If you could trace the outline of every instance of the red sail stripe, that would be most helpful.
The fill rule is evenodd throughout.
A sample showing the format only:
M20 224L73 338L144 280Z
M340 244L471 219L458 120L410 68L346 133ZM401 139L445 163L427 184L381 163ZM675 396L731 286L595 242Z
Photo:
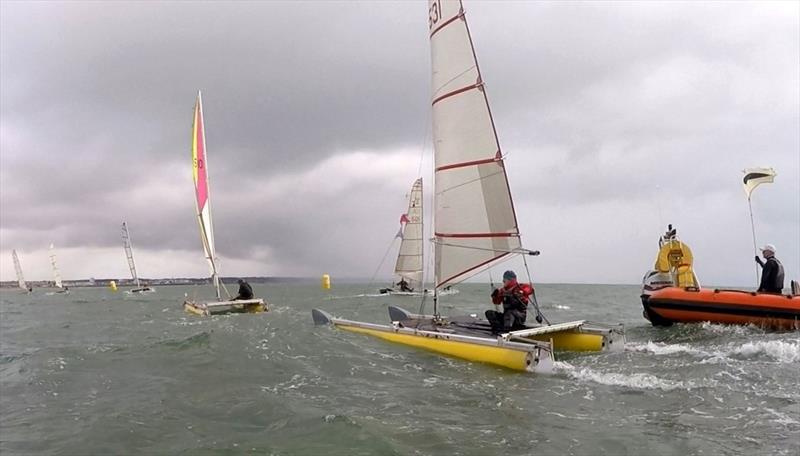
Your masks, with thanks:
M481 238L504 237L515 237L520 235L517 233L505 233L501 232L495 233L442 233L436 232L435 235L436 237L449 238Z
M437 284L437 288L441 287L442 285L447 283L474 270L486 265L503 257L510 254L507 252L481 263L466 270L454 275L447 279Z
M495 162L501 162L502 160L499 156L499 150L497 155L493 158L484 159L466 162L455 163L441 166L435 169L436 172L452 169L470 166L474 166L483 164L487 164Z
M455 90L438 97L432 101L432 106L441 101L445 99L459 94L467 91L475 89L483 85L479 81L478 83Z
M435 34L440 30L451 23L460 18L463 16L463 12L460 12L460 13L448 20L443 23L437 27L430 33L429 38L432 38L434 34Z

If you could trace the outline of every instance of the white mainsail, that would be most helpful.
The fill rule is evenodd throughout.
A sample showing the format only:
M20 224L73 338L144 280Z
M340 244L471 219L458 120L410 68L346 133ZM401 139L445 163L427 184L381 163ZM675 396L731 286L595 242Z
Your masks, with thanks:
M422 200L423 194L422 179L418 178L413 184L409 198L408 210L401 219L401 224L403 222L401 243L395 268L395 273L398 281L404 279L413 290L422 287L423 275L423 207Z
M12 255L15 269L18 282L18 286L23 290L28 291L28 287L23 275L23 273L19 259L17 254L15 250L12 250Z
M139 280L135 265L132 248L132 243L130 237L128 228L126 222L122 222L122 230L123 244L130 271L137 288L140 288L140 280Z
M54 250L54 244L51 243L49 247L49 255L54 277L55 286L58 288L62 288L62 280L60 272L57 266L56 260L56 256Z
M434 234L436 287L440 288L465 279L483 270L497 260L520 251L521 245L516 217L501 152L481 75L461 2L457 0L429 0L429 22L431 45L433 138L435 154Z
M201 238L206 258L209 264L212 280L216 290L217 299L221 299L220 283L217 269L213 230L210 207L210 192L208 174L208 167L201 95L199 90L194 111L194 117L192 131L192 155L193 177L195 188L197 216L200 229Z

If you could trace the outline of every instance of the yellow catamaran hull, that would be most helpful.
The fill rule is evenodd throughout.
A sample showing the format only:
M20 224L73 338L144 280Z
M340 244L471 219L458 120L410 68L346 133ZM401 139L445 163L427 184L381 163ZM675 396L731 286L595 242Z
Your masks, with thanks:
M517 341L533 340L545 342L551 342L555 351L584 352L615 351L623 350L625 341L624 329L621 325L613 326L591 323L584 320L574 321L534 327L525 330L508 332L500 335L504 340ZM434 317L430 315L423 315L413 314L401 308L394 306L389 306L389 313L391 321L411 326L420 321L431 322ZM463 317L453 317L451 321L454 330L459 330L459 328L480 326L488 329L488 322L479 320L474 315Z
M311 312L316 324L330 324L340 329L371 336L394 343L405 345L468 361L483 363L517 371L540 373L551 373L553 369L553 358L551 346L548 342L533 341L525 342L507 341L500 338L488 338L468 336L449 333L405 328L396 324L390 326L359 322L335 318L323 311L315 309Z

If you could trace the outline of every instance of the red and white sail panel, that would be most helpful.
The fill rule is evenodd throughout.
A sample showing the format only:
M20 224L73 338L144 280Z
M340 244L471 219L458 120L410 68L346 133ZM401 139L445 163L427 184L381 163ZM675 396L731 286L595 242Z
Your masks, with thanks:
M414 183L410 192L408 210L401 218L402 230L402 238L395 269L397 280L404 279L413 290L421 287L423 279L423 192L422 179L418 178Z
M429 0L429 20L431 47L433 136L435 155L435 234L436 256L435 266L436 286L441 287L463 280L521 247L517 223L501 152L484 87L461 2L457 0Z

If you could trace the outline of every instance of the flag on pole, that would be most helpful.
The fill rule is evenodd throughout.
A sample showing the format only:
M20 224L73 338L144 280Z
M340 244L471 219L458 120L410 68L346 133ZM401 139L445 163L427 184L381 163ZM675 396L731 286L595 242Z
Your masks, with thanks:
M777 174L773 168L751 168L743 170L744 175L743 182L744 190L749 200L753 191L754 191L757 186L764 183L770 183L774 182L774 179Z

